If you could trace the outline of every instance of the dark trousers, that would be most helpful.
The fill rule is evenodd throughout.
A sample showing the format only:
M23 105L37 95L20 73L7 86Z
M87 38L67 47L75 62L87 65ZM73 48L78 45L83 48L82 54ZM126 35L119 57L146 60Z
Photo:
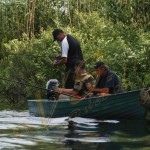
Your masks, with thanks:
M75 77L75 71L73 70L69 70L71 71L67 71L65 74L64 81L63 80L64 84L64 88L71 89L74 87Z

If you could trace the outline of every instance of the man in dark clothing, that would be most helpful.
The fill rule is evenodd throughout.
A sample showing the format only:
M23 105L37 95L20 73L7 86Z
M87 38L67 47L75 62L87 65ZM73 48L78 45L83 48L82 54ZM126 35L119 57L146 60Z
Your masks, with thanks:
M108 66L104 63L99 61L99 62L96 63L94 67L94 70L98 76L98 80L95 87L92 92L99 95L104 96L110 94L112 94L122 92L122 87L121 82L119 78L113 71L109 70Z
M77 61L81 61L83 60L83 56L79 42L73 37L70 35L65 35L65 33L60 29L55 29L52 34L53 34L54 41L62 42L61 43L61 50L62 54L61 54L60 58L54 61L54 65L61 65L65 64L66 68L65 69L65 88L73 88L74 84L75 67L76 60Z

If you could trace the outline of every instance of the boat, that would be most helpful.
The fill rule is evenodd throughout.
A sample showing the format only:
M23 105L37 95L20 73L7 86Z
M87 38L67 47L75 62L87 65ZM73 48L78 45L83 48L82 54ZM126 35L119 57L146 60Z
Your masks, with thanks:
M147 110L146 108L141 106L140 101L140 94L141 90L135 90L133 91L129 91L117 94L113 94L106 96L102 96L86 98L81 100L82 99L76 99L74 98L68 99L52 100L39 98L31 100L28 100L29 113L32 115L39 117L59 118L60 117L72 117L70 118L77 117L91 118L100 119L133 119L144 118L146 114Z

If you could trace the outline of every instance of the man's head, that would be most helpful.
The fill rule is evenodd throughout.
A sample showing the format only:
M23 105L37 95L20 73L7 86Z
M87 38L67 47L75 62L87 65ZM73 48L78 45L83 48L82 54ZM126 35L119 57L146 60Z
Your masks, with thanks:
M94 70L98 75L103 76L107 73L108 69L108 66L103 62L100 61L96 62L94 66Z
M62 31L64 30L59 29L55 29L52 33L54 41L60 41L60 42L64 39L65 35L66 34Z

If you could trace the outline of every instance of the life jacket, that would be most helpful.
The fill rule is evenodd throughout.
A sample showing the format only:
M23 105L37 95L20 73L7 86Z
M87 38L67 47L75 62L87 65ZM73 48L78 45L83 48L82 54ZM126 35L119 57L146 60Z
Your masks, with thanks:
M78 92L78 96L82 97L80 98L87 97L90 92L87 88L86 85L86 80L90 79L94 80L93 76L89 74L86 73L81 76L77 78L76 78L74 86L74 90Z

